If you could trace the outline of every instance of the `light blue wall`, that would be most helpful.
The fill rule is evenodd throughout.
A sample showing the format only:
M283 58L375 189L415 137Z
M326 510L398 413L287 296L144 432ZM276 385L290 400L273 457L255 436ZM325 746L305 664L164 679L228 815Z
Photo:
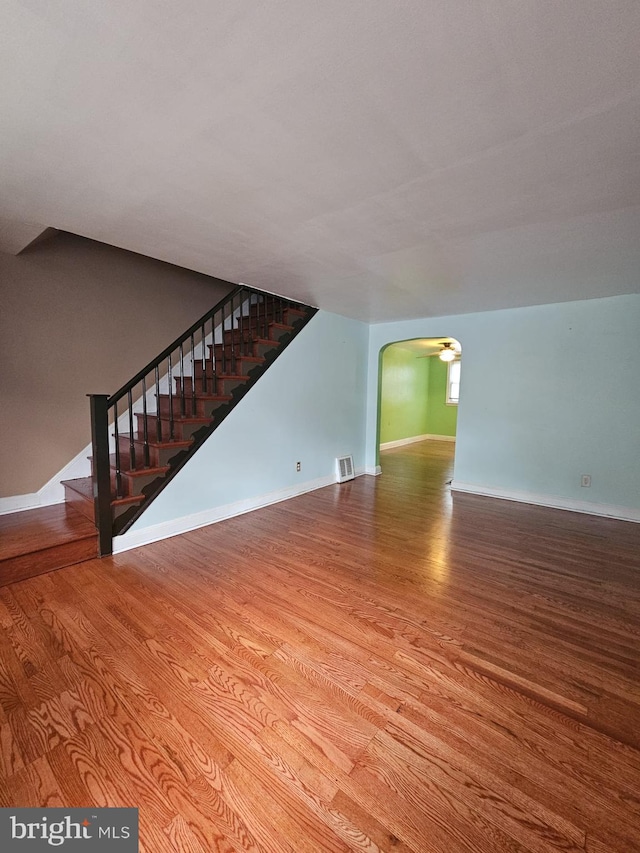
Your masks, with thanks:
M367 465L375 466L379 350L389 342L421 337L451 336L461 341L464 358L458 421L454 481L484 488L558 497L571 501L640 509L640 294L444 318L430 318L370 326L367 420ZM593 476L590 490L579 486L582 472Z
M177 475L132 528L131 532L229 504L252 500L281 490L294 489L303 484L334 476L336 456L353 454L356 470L364 466L368 325L322 311L316 315L190 461ZM301 473L295 471L297 460L302 463Z
M295 489L333 476L335 456L352 453L356 468L373 471L377 462L377 418L379 353L387 343L415 338L452 336L462 343L464 358L456 449L454 481L497 492L513 492L630 509L630 517L640 516L640 295L441 318L429 318L370 326L324 312L319 313L130 531L144 536L145 529L232 504L258 502L261 496ZM581 473L592 475L592 488L580 488ZM300 475L294 469L298 459L303 463Z

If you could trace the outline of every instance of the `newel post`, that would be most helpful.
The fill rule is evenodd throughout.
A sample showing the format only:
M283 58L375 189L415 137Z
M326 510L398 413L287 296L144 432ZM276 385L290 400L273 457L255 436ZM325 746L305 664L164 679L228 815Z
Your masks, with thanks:
M90 399L93 469L92 475L95 521L99 535L99 555L104 556L112 554L113 527L111 509L111 492L108 425L108 395L88 395Z

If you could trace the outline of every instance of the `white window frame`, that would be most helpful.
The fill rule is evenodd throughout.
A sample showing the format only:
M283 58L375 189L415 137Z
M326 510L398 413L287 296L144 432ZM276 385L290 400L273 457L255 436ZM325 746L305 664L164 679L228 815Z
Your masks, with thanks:
M461 369L458 370L458 398L456 399L451 398L451 387L453 383L451 377L451 371L452 365L461 365L461 359L457 358L447 363L447 373L446 396L446 405L457 406L459 402L459 397L460 381Z

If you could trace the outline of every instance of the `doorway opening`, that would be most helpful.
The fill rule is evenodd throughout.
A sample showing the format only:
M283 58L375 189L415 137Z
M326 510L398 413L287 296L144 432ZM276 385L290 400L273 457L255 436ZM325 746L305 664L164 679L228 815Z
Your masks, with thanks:
M380 352L378 407L377 463L381 464L381 453L406 446L428 442L432 451L451 458L451 472L453 471L462 367L462 347L456 339L447 336L405 340L386 345Z

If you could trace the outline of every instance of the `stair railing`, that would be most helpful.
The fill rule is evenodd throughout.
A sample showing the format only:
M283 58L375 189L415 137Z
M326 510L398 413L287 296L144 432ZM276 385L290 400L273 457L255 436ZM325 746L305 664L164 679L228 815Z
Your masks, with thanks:
M268 335L269 322L282 322L288 307L305 307L297 302L243 285L232 286L232 290L113 395L90 395L93 466L92 476L95 517L99 535L99 552L101 556L112 553L113 531L112 494L123 500L122 472L150 466L149 442L173 441L175 437L175 417L195 417L197 412L196 389L196 372L200 372L201 392L216 395L216 378L236 369L236 358L250 354L253 335ZM155 394L155 415L148 410ZM174 380L180 387L174 391ZM109 435L110 423L114 433Z

